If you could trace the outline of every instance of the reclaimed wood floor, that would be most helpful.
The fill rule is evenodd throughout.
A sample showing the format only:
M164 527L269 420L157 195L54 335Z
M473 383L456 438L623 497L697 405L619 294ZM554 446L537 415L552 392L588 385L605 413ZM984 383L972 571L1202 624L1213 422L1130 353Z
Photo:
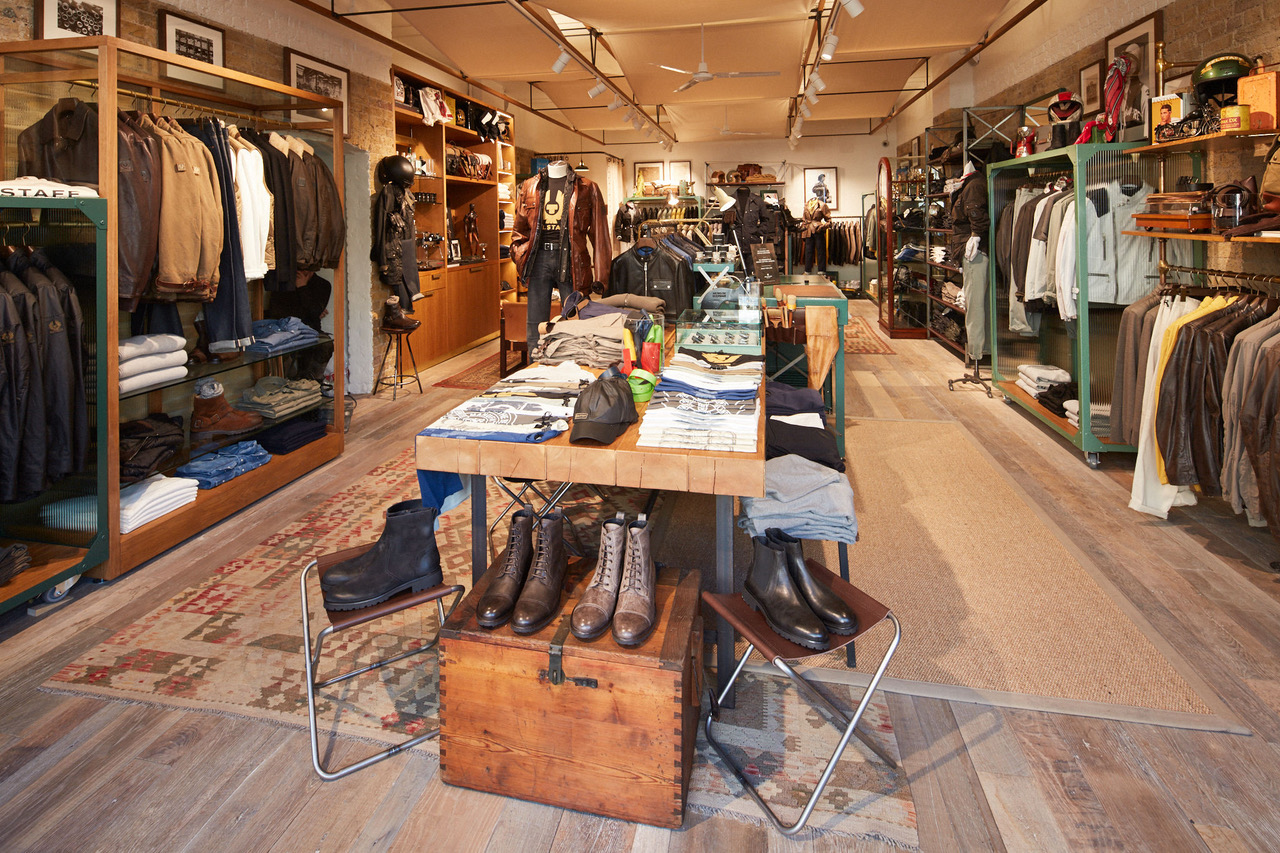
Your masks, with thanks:
M951 420L961 422L1210 686L1254 736L1205 733L895 695L889 700L918 815L923 850L1277 850L1280 841L1280 577L1266 569L1280 553L1267 532L1249 528L1216 499L1159 522L1126 509L1132 462L1122 455L1091 471L1079 453L1023 412L970 387L949 393L944 380L962 374L960 363L937 342L893 341L897 355L848 356L849 417ZM832 839L790 841L763 827L690 814L682 831L655 829L442 785L430 760L401 755L338 783L321 783L309 767L306 734L258 722L38 692L35 687L77 655L193 584L387 457L407 447L415 430L469 392L430 387L493 349L492 345L423 373L427 394L361 399L345 456L111 584L77 586L68 603L34 618L21 609L0 617L0 850L206 850L651 851L877 850L879 846ZM874 323L873 305L856 301L854 311ZM981 496L955 511L983 513ZM991 519L991 535L1017 536ZM368 745L344 742L337 758ZM937 460L937 476L946 477L946 459Z

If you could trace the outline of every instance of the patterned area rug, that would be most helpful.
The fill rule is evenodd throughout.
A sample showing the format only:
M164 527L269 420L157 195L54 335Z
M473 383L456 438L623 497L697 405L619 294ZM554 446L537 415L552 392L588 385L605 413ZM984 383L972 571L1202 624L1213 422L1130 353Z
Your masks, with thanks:
M375 540L382 530L384 507L418 493L412 451L406 451L373 471L241 557L222 566L205 582L180 594L62 669L43 685L44 689L251 718L299 728L307 726L298 573L313 557ZM747 675L740 681L738 709L726 712L716 732L739 754L747 757L764 783L764 796L791 821L821 773L816 756L829 755L837 740L836 732L778 680ZM323 731L390 743L438 724L436 655L429 652L323 690L318 708ZM885 770L854 740L809 823L821 831L884 840L910 849L915 846L915 815L905 780ZM328 644L320 665L320 677L352 669L373 659L420 646L422 637L436 634L436 612L429 606L374 622L374 630L350 629ZM702 740L690 792L690 808L756 822L764 818L732 777L710 762L711 750ZM442 517L437 536L446 582L470 585L470 502ZM632 515L642 509L648 492L610 489L606 505L583 486L568 494L563 508L585 538L597 519L621 510ZM884 704L872 703L864 725L896 756L897 747ZM491 485L488 504L491 519L506 502ZM314 612L322 598L314 576L309 589ZM826 688L847 704L843 686ZM313 634L322 626L322 615L312 618ZM418 748L435 754L435 740Z
M845 352L851 354L896 354L888 342L873 330L871 325L862 317L850 316L845 327Z
M500 377L499 369L501 354L495 354L456 374L436 383L433 387L453 388L471 390L486 390L499 381ZM516 355L510 355L512 362L516 362Z

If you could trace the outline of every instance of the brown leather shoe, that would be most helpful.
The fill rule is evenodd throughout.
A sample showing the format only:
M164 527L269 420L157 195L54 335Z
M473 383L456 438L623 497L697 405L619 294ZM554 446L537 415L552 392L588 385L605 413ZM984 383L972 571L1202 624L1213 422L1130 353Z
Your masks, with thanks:
M627 526L626 551L620 592L613 620L612 630L615 641L624 646L633 646L643 643L653 629L656 619L655 596L655 568L651 553L648 520L642 513L638 519Z
M571 632L580 639L591 640L603 634L609 627L617 600L625 552L626 527L624 513L618 513L616 518L604 521L601 526L599 552L594 575L582 597L574 609L571 618Z
M381 325L383 329L394 331L411 331L417 329L422 321L408 317L400 303L398 295L386 298Z
M253 430L261 426L263 420L261 415L232 408L227 402L219 384L218 394L209 397L195 396L191 422L191 433L194 438L208 439L212 437L235 435Z
M491 629L499 627L509 620L527 575L533 557L532 532L536 517L531 506L526 504L522 509L513 514L509 534L502 571L491 584L477 606L476 616L479 626Z
M567 565L567 559L563 538L563 515L559 512L551 512L538 522L536 551L523 589L517 602L511 620L512 630L519 634L529 634L537 632L547 625L558 612Z

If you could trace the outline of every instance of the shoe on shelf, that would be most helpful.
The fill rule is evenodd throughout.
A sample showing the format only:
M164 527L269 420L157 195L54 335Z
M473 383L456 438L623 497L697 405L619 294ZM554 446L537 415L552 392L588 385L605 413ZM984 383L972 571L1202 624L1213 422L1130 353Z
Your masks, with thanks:
M413 331L421 325L421 321L407 316L398 296L390 296L385 300L381 325L384 330L395 331Z
M823 624L804 599L792 580L786 564L786 556L781 546L771 541L765 536L755 536L754 541L754 560L744 585L743 599L754 609L762 613L770 628L787 640L810 649L825 650L829 647L829 639Z
M627 526L626 551L618 600L613 619L613 634L615 641L624 646L634 646L643 643L648 637L656 623L655 590L655 566L652 560L649 523L645 515L641 514L638 519Z
M609 628L617 601L623 569L627 528L624 514L618 513L616 518L605 520L601 526L599 550L594 574L585 592L572 612L570 629L576 638L590 640L600 636Z
M533 634L545 627L558 612L567 565L567 557L563 539L564 516L556 510L548 514L536 523L537 543L532 563L511 617L512 630L519 634Z
M510 618L526 579L533 557L532 537L536 516L531 506L527 504L512 515L508 540L501 571L490 585L477 605L476 616L478 624L485 628L493 629L505 624Z
M423 592L443 583L442 569L434 531L437 510L416 499L394 504L388 509L385 527L374 547L359 557L331 566L321 578L325 609L345 611L370 607L404 591Z
M262 424L262 415L235 409L227 402L222 384L216 379L208 378L196 384L191 423L191 434L193 439L206 440L220 436L230 436L252 431Z
M766 538L783 549L787 568L794 584L813 612L821 621L828 632L845 636L855 634L858 629L858 619L846 603L827 587L816 580L809 571L803 553L802 541L776 528L766 529Z

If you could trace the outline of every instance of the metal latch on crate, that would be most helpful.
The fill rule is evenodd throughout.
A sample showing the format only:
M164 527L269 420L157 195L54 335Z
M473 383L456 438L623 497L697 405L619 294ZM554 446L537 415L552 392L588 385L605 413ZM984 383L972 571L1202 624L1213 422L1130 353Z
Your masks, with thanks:
M569 677L565 675L562 664L563 650L563 644L568 635L570 623L570 619L563 619L549 647L549 664L548 669L539 672L539 678L546 678L554 685L561 685L567 680L578 687L598 688L598 679L582 677Z

